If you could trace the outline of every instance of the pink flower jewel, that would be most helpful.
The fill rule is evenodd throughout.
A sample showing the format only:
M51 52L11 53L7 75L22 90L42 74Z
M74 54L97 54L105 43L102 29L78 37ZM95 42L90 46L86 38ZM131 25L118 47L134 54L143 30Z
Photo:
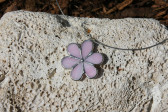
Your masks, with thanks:
M94 46L93 47L93 42L91 40L87 40L82 43L81 47L77 44L76 43L72 43L68 45L67 50L70 55L71 56L67 56L62 59L62 63L61 61L63 67L67 69L73 68L73 70L71 72L71 78L74 80L80 80L85 72L85 75L89 78L94 78L97 74L97 70L94 66L94 64L101 64L103 62L103 58L102 54L98 53L92 53L93 48Z

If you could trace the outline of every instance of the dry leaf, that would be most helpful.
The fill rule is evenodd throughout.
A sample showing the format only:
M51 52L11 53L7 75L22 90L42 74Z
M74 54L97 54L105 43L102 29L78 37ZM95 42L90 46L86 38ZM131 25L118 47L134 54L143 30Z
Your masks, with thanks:
M159 13L155 16L157 17L161 16L167 13L165 12L167 11L163 11Z
M159 5L152 5L152 9L153 8L161 7Z
M161 5L165 5L166 2L163 0L152 0L156 3L155 4Z
M106 13L107 11L106 12L106 8L103 4L103 12Z
M17 10L16 2L14 2L8 7L7 8L4 12L6 12L4 13Z
M113 12L117 10L117 9L120 10L121 10L133 2L133 0L126 0L124 1L116 6L116 7L113 8L108 11L107 12L106 14L112 13Z
M0 4L1 3L7 0L0 0Z
M101 9L101 6L100 8L96 8L91 11L91 12L95 12Z
M125 1L121 3L116 6L119 10L121 10L133 2L133 0L125 0Z
M162 18L167 19L168 19L168 15L167 15Z
M115 7L106 12L106 14L109 14L117 10L117 8Z

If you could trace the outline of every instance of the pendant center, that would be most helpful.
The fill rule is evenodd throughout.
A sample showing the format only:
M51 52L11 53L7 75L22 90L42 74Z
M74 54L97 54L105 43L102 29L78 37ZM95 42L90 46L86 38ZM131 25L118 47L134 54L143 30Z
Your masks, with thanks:
M84 62L84 59L79 60L82 62Z

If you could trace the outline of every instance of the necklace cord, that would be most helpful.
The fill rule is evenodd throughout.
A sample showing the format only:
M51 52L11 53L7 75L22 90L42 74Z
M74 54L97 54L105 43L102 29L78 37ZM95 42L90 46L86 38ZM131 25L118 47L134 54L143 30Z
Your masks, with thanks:
M168 38L167 38L162 41L150 46L142 48L129 49L128 47L128 49L115 47L110 46L103 43L93 38L90 38L94 43L99 44L103 46L105 46L113 49L122 50L133 51L142 50L149 49L156 46L163 44L168 40ZM62 14L63 16L64 14L57 0L56 1L56 3L58 7ZM90 36L91 36L91 35L90 34Z
M64 14L57 0L56 1L56 3L58 7L62 14L63 16Z
M151 47L153 47L164 44L168 39L165 39L162 41L153 45L147 47L141 48L130 49L128 48L129 49L115 47L110 46L103 43L99 41L92 38L91 39L92 41L97 44L111 48L119 50L135 51L142 50L153 48Z

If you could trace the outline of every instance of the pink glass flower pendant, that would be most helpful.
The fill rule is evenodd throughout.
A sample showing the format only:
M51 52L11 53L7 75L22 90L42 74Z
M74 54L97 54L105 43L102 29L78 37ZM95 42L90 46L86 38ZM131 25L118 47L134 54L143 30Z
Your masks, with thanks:
M78 44L74 43L72 43L68 45L67 50L70 55L63 58L61 62L63 67L67 69L68 69L72 68L73 70L71 72L71 78L74 80L80 80L82 77L84 73L89 78L94 78L97 74L97 70L94 66L94 64L101 64L103 62L103 58L102 54L98 53L92 53L93 47L93 42L90 40L86 40L79 46Z

